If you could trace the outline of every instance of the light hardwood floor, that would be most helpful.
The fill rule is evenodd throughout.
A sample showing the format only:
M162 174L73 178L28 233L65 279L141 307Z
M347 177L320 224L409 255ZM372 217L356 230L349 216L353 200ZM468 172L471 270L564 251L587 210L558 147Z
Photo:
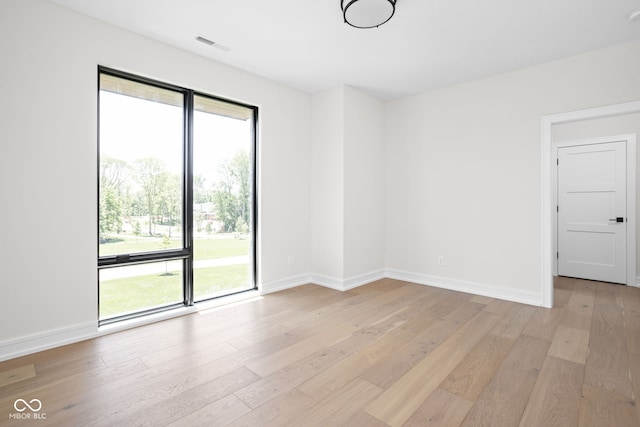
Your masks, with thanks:
M556 281L555 308L546 309L386 279L343 293L311 285L272 294L255 301L170 320L0 363L0 425L111 426L358 426L585 426L610 427L640 426L640 289L617 285L562 278ZM46 419L34 421L10 419L16 399L40 399Z

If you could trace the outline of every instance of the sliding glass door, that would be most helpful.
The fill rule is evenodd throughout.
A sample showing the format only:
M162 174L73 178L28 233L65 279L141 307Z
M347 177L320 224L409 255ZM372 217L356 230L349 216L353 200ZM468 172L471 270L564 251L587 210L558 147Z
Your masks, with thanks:
M101 67L99 75L99 167L98 237L99 318L102 323L185 305L211 298L255 288L255 204L255 148L256 108L218 99L189 90L107 69Z

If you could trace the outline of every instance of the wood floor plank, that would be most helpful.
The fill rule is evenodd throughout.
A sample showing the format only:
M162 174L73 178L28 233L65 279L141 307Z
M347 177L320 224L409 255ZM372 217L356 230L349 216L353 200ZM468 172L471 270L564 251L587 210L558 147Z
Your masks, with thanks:
M350 291L344 293L342 298L330 304L326 304L315 309L304 308L298 311L297 315L274 316L269 320L290 329L315 325L319 322L329 320L338 315L342 316L345 314L352 313L354 308L358 308L368 303L376 303L376 297L382 294L357 293Z
M448 296L436 306L431 310L432 316L439 319L443 319L452 312L471 299L471 295L462 293L455 293Z
M585 384L600 388L629 397L632 397L632 388L629 376L629 357L625 335L622 308L618 303L617 296L619 288L599 283L597 288L590 338L589 353L587 358L585 376Z
M570 279L563 283L563 278L557 278L560 280L556 280L554 287L554 307L559 308L565 308L568 303L576 284L576 280L570 280Z
M454 322L439 320L426 328L423 333L421 333L404 345L399 348L392 354L377 363L360 375L360 377L385 389L396 381L436 348L461 326Z
M491 313L502 315L506 314L513 306L514 308L515 303L508 301L497 299L493 299L495 300L487 305L484 311Z
M636 406L633 400L627 397L602 389L585 384L583 388L580 409L579 427L600 427L604 426L627 427L637 427L640 423Z
M222 364L215 361L210 363L194 367L188 366L179 368L175 366L173 370L166 366L146 370L112 382L108 382L97 387L86 390L84 394L75 394L74 399L68 402L58 416L62 419L66 418L87 420L87 424L95 418L105 417L118 420L130 415L141 409L167 401L192 389L222 378L232 385L235 378L247 379L245 386L260 378L256 374L241 365L237 367L231 364Z
M481 311L485 311L486 305L469 301L467 301L445 315L441 317L443 320L452 321L457 324L463 324L467 322L469 318L474 316ZM427 312L431 313L431 309Z
M324 347L329 346L348 337L358 329L349 325L342 325L328 329L323 332L302 340L292 345L248 364L247 367L261 376L266 376L283 368L315 352Z
M70 346L62 352L56 352L54 356L49 360L40 360L35 363L35 367L36 375L29 378L24 378L20 381L3 387L6 393L12 393L27 389L36 384L51 383L56 383L70 376L80 373L88 374L92 372L98 372L106 368L100 356L96 354L86 354L82 348L78 354L74 354L74 350L77 346ZM68 357L63 356L68 353Z
M473 347L499 320L501 316L491 313L481 312L446 340L391 386L377 399L366 407L366 411L375 417L385 422L391 426L401 426L438 386Z
M411 416L402 427L444 427L459 426L473 405L473 402L441 389L436 389L416 411Z
M227 427L243 427L266 426L280 426L288 424L301 413L305 413L316 404L316 401L297 389L293 389L288 392L278 396L250 412L227 425Z
M314 353L303 359L296 362L265 377L261 380L237 392L236 395L251 407L256 408L273 398L299 385L322 371L380 339L389 332L405 323L412 314L405 308L401 308L383 317L384 311L378 312L371 326L360 329L348 338Z
M114 367L106 367L88 372L81 370L74 374L42 381L38 375L32 378L0 388L0 407L10 407L16 399L21 398L25 395L37 395L42 401L47 403L47 414L54 417L59 413L74 411L76 407L81 406L80 402L94 390L100 389L101 385L108 384L128 379L138 373L148 369L140 359L125 362Z
M522 304L516 304L509 309L501 319L491 333L515 341L529 323L531 319L536 311L536 308L531 306L526 306Z
M640 420L640 358L640 354L630 353L630 374L633 387L634 395L634 399L636 404L636 408L638 412L638 417Z
M382 389L372 384L357 378L350 383L339 393L322 400L309 411L301 414L298 418L291 421L287 425L291 427L297 427L301 426L310 427L325 427L328 425L340 425L347 421L361 411L364 406L382 393Z
M456 309L455 320L449 319L446 315L444 320L437 321L426 328L397 351L395 355L391 355L377 363L360 376L362 378L385 389L395 382L457 330L478 313L477 309L483 306L469 302L460 306L461 310ZM460 316L464 312L464 317ZM431 313L428 309L427 313Z
M478 303L486 305L494 301L494 298L482 296L476 295L478 296L473 296L469 301Z
M192 384L185 383L163 388L144 389L116 400L113 405L113 409L108 415L111 425L115 426L120 425L124 427L133 425L153 427L180 420L187 416L204 408L209 404L235 392L239 389L260 379L258 375L243 367L229 373L210 380Z
M522 333L529 336L546 340L551 341L562 318L564 311L558 308L553 308L549 309L542 309L536 311Z
M174 427L178 427L187 425L191 427L195 427L200 426L204 427L217 426L225 426L237 419L250 412L252 410L233 394L230 394L218 400L169 424L168 425Z
M514 426L518 425L547 353L550 342L542 339L522 335L514 344L509 354L496 372L492 380L483 391L461 425L467 427L484 426Z
M286 333L290 329L278 324L268 324L265 326L257 326L254 330L229 339L226 342L235 348L241 350L279 335Z
M557 427L574 426L578 425L582 385L584 374L584 365L550 356L546 358L520 422L520 427L536 426Z
M549 355L584 365L587 359L589 340L589 332L581 329L565 327L564 325L559 325L548 353Z
M23 366L0 372L0 387L4 387L36 376L35 365L33 364L28 364Z
M590 331L595 298L596 287L593 282L583 281L579 281L572 292L561 320L561 324L565 326Z
M235 347L226 342L216 343L211 345L205 339L188 346L182 345L178 345L168 348L150 353L139 358L149 367L152 367L172 362L177 362L187 360L191 363L197 363L198 358L204 363L239 352Z
M366 347L361 351L353 354L303 383L298 388L305 393L315 399L321 400L345 387L362 373L375 364L389 355L395 350L407 341L410 335L404 334L396 334L393 331L372 344Z
M475 402L483 390L493 377L496 371L500 366L514 344L514 340L498 336L491 333L483 338L470 352L465 358L451 373L440 386L441 389L448 391L461 397L469 401Z
M351 418L341 425L339 427L390 427L385 423L372 416L363 410L362 410L357 413Z
M628 351L636 354L640 354L640 288L634 288L627 286L620 290L624 297L623 310L623 319L625 336L627 343Z

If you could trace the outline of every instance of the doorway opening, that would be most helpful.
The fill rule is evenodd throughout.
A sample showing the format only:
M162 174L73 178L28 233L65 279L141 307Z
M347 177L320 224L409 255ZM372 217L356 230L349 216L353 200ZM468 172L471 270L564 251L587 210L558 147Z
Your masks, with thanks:
M554 243L556 247L556 256L553 275L624 284L635 283L636 245L636 217L635 213L636 187L636 136L632 134L589 139L553 142L556 164L552 174L556 205L556 220L554 224Z
M556 253L554 225L556 217L556 203L553 187L553 165L555 161L555 153L552 146L552 127L555 125L636 113L640 113L640 100L627 103L551 115L542 117L542 143L541 152L542 156L541 191L541 205L542 209L541 216L542 222L541 245L542 258L541 273L541 287L542 305L549 308L553 307L553 289Z

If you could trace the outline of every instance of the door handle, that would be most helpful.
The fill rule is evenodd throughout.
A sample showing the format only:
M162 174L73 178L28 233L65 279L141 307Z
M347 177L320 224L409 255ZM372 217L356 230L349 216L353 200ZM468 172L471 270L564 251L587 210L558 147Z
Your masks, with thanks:
M615 217L617 218L612 218L608 220L610 221L620 223L624 222L624 218L622 217Z

